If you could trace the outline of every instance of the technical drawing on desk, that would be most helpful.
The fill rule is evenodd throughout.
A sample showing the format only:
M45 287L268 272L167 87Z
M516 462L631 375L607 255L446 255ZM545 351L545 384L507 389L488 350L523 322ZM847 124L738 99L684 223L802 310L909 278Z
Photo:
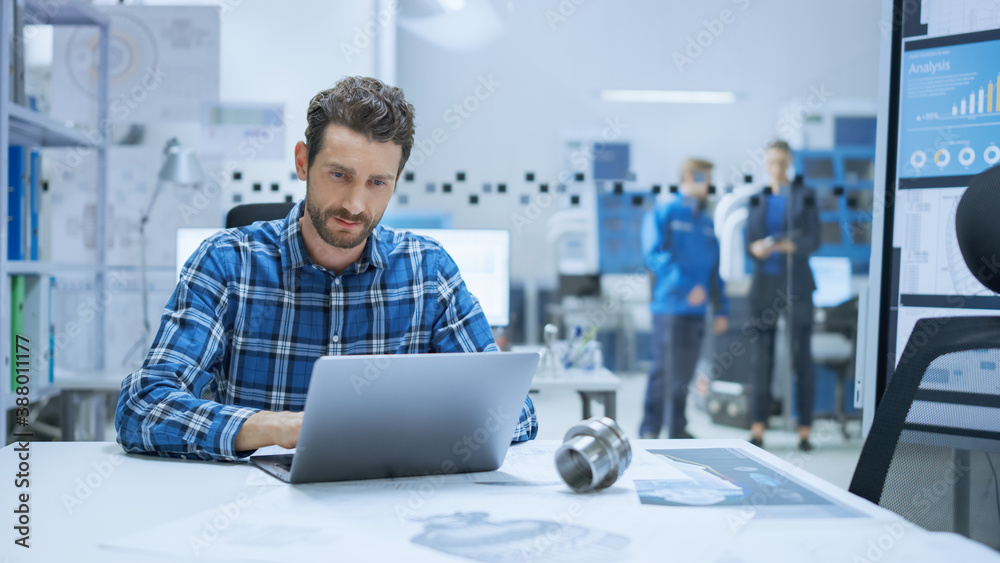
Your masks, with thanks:
M616 561L629 557L625 550L632 540L624 536L578 525L547 520L525 519L490 521L488 512L457 512L411 519L424 524L424 531L410 540L414 543L444 553L487 563L513 561L543 561L593 563Z
M765 463L736 449L728 448L648 450L672 461L674 466L685 474L689 479L651 480L635 480L635 486L642 504L670 506L727 507L751 507L755 518L843 518L864 517L861 512L832 500L802 484Z

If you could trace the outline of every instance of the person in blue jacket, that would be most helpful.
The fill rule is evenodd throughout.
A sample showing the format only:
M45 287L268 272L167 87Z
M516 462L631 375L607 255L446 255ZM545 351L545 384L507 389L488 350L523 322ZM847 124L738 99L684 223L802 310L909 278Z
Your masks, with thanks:
M719 274L720 251L712 219L706 208L706 202L713 164L705 160L689 159L682 164L679 197L668 203L659 205L644 216L641 234L641 244L646 265L656 277L651 308L653 315L653 364L649 373L640 438L657 438L666 421L669 438L692 438L686 429L685 408L689 385L694 373L704 337L707 313L710 303L714 315L713 330L717 335L727 330L728 301L724 293L724 283Z

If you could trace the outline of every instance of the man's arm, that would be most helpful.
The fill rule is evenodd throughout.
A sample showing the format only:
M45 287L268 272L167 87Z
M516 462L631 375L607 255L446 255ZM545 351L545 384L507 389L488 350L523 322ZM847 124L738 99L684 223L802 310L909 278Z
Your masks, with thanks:
M123 381L115 416L116 438L125 450L132 453L148 452L166 456L229 460L237 458L236 438L244 424L258 409L225 405L202 398L213 396L224 368L226 339L225 319L229 308L223 250L206 241L184 269L179 283L165 309L155 339L142 367Z
M494 341L491 329L478 301L468 290L453 259L442 249L434 253L439 257L437 265L432 269L436 274L438 300L442 310L434 324L431 345L434 352L495 352L500 351ZM533 439L537 436L538 425L531 397L526 397L512 441L519 442Z

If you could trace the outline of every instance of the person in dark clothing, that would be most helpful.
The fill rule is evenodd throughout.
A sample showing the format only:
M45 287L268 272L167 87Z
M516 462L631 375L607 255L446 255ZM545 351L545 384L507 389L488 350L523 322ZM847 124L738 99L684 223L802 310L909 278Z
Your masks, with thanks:
M666 422L669 438L691 438L686 429L685 408L689 385L695 370L705 331L705 320L710 302L714 313L713 330L717 335L727 329L728 302L724 294L724 284L719 274L719 244L714 232L713 222L706 208L706 199L711 178L712 164L704 160L690 159L683 163L679 197L668 203L659 205L644 216L641 237L642 248L646 264L656 277L651 308L654 317L653 338L653 365L650 371L640 432L641 438L656 438Z
M811 451L810 435L815 397L815 377L810 345L813 325L813 309L812 294L816 288L808 257L820 246L820 224L814 191L796 183L789 182L787 172L792 156L791 148L784 141L774 141L768 146L765 163L772 183L750 201L746 231L747 250L755 262L750 299L751 321L744 331L756 344L754 352L751 411L751 443L761 446L772 399L770 392L775 351L775 334L778 317L784 314L791 339L791 354L796 380L799 435L799 449Z

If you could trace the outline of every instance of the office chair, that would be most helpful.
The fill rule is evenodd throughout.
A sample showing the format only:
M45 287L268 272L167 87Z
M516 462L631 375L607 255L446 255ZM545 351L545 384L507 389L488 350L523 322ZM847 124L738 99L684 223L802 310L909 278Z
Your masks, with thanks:
M920 319L916 324L875 413L871 429L862 451L849 490L927 529L958 533L1000 550L1000 370L1000 317L967 316ZM996 224L996 211L1000 206L1000 168L993 168L973 178L957 209L956 226L959 245L970 271L991 291L1000 291L1000 271L980 267L1000 255L1000 228Z
M281 202L279 203L263 203L241 204L229 210L226 216L226 228L240 227L249 225L256 221L267 221L285 218L294 206L295 202Z

